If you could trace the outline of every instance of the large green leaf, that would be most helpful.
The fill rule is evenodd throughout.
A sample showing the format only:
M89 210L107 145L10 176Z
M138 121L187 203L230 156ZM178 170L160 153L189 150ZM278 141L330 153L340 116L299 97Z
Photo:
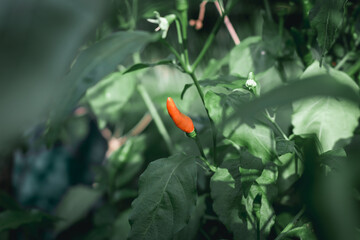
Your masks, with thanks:
M336 142L342 139L346 139L352 137L354 130L358 124L358 119L360 116L360 110L357 104L346 100L330 97L314 97L301 100L293 103L294 112L292 116L292 123L294 126L294 133L298 135L311 134L316 134L321 143L323 152L333 149L335 147L342 147L344 143L335 145ZM324 74L331 76L328 80L346 85L356 92L360 90L353 80L344 73L330 68L320 68L318 63L315 62L307 68L302 77L304 78Z
M194 157L188 156L182 154L178 154L171 157L157 160L151 163L145 171L140 177L139 182L139 196L134 201L132 205L133 209L130 218L130 222L132 226L130 235L130 239L143 239L152 240L150 239L163 240L170 239L186 225L195 206L196 202L196 161Z
M138 31L125 32L121 31L113 34L100 41L81 52L69 73L64 80L67 84L68 94L70 97L66 99L60 106L60 110L55 113L57 117L67 113L80 99L85 93L88 88L94 85L110 73L116 70L116 67L120 64L130 55L140 50L148 43L155 40L157 36L146 32Z
M321 49L321 55L323 56L330 48L334 42L338 28L341 26L344 12L344 4L348 1L344 0L315 0L315 6L311 10L309 14L310 23L312 27L316 29L317 33L317 41Z
M263 124L256 122L244 123L238 118L226 123L227 117L235 112L239 104L248 102L250 95L248 91L241 89L237 89L228 94L218 94L211 91L208 91L205 96L205 103L211 117L224 137L228 138L238 145L247 148L250 153L257 157L261 158L263 162L268 162L274 157L275 151L275 141L272 130Z

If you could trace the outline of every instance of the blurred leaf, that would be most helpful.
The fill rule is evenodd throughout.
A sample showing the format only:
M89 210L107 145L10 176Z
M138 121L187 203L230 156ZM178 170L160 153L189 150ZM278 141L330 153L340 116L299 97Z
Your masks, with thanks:
M275 64L275 59L268 53L266 48L261 40L261 37L249 37L241 42L240 44L233 48L230 54L230 58L229 65L231 75L238 75L244 77L248 76L249 72L253 72L256 74L263 72Z
M170 157L157 160L151 163L145 171L140 177L139 182L139 196L134 201L132 205L132 212L130 218L130 222L132 227L129 239L170 239L185 226L189 219L196 202L196 169L195 158L180 154Z
M87 89L94 85L110 73L116 70L116 67L130 55L142 49L149 42L156 40L157 36L146 32L138 31L131 31L127 32L117 32L105 38L81 52L69 73L64 80L67 84L68 93L70 97L63 102L61 104L55 113L55 120L60 119L62 116L67 114L76 104L85 93Z
M109 122L114 124L119 120L122 109L134 92L136 84L136 76L134 73L130 74L124 76L121 72L116 72L111 74L106 77L100 82L94 86L88 89L86 93L86 98L90 105L92 110L95 114L98 120Z
M16 200L6 193L2 191L0 191L0 208L2 208L10 210L19 210L21 209L19 205L16 201Z
M6 210L0 213L0 232L11 229L16 229L23 225L33 223L39 223L43 221L43 220L48 221L54 221L57 219L56 218L50 215L37 211L32 211L12 210Z
M67 228L86 215L93 205L98 201L102 194L101 192L85 186L76 186L71 188L70 188L61 201L58 206L56 210L56 216L62 219L56 224L55 228L55 232L58 233L62 231Z
M136 71L147 68L154 67L160 65L166 65L171 64L174 62L171 60L162 60L155 63L140 63L133 65L124 72L123 74L125 74Z
M174 240L181 240L185 239L190 240L195 240L198 233L198 231L201 225L201 220L204 214L205 214L206 206L205 199L206 201L206 196L204 195L197 198L196 208L191 216L189 221L185 227L175 235Z
M0 121L0 148L4 149L10 146L15 139L22 136L37 124L45 121L51 109L55 108L56 103L63 101L68 94L67 90L64 86L63 76L67 71L78 49L84 42L98 23L104 9L104 2L93 0L83 0L45 1L31 0L20 3L18 1L6 0L0 2L0 32L2 36L0 40L0 72L1 76L0 89L1 100L0 105L0 115L3 116Z
M133 179L135 175L139 172L142 166L144 161L143 156L143 152L146 148L145 137L140 135L134 137L128 138L123 146L122 146L109 157L108 173L107 173L110 178L110 184L115 184L115 189L119 190L123 186Z
M317 41L321 49L321 59L316 59L321 61L322 57L326 54L335 41L337 30L341 26L343 18L345 2L346 4L347 0L316 0L314 7L310 10L309 17L310 23L312 27L316 29L317 33Z
M301 240L317 240L316 236L315 236L312 228L310 223L307 223L301 226L297 227L296 227L286 232L285 237L297 237Z
M336 142L341 139L351 138L354 130L358 124L358 119L360 116L360 110L357 103L354 103L347 100L340 99L329 97L314 97L301 100L293 103L294 112L292 116L292 123L294 126L294 133L298 135L311 134L315 134L320 140L323 152L333 149ZM330 76L325 84L329 85L331 80L334 83L339 83L350 87L354 92L358 92L359 88L352 79L342 72L331 69L320 68L317 61L307 68L302 77L303 78L324 75ZM338 145L337 147L343 147Z
M112 237L109 239L114 240L125 240L127 239L130 232L131 228L129 221L129 217L131 212L131 209L127 209L127 210L119 214L119 215L113 224L113 230Z
M262 40L264 41L264 45L267 51L277 58L280 57L286 57L290 56L294 53L295 47L291 37L288 32L284 29L282 30L283 32L281 37L279 30L279 26L272 21L266 20L265 19L263 25Z

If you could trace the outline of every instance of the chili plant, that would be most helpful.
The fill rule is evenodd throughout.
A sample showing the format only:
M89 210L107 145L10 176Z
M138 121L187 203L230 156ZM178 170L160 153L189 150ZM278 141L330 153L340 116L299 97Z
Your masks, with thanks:
M95 164L92 186L73 186L53 208L47 206L59 219L43 213L26 211L5 195L0 205L6 211L0 214L0 229L8 239L15 229L24 228L24 233L31 232L25 225L48 220L54 225L50 234L52 238L67 238L86 215L92 229L80 236L86 239L301 239L358 239L360 226L358 210L359 204L358 151L359 133L360 27L360 5L357 1L337 0L284 0L274 1L220 0L191 2L186 0L164 1L119 1L109 4L113 9L75 58L68 62L69 71L60 77L68 95L61 100L59 93L55 99L37 140L54 150L54 143L62 143L64 147L73 144L69 139L90 139L92 129L106 142L102 164ZM92 128L84 130L89 136L74 131L73 122L85 116ZM14 177L19 200L26 203L20 178ZM25 216L27 221L14 221L4 224L17 216Z

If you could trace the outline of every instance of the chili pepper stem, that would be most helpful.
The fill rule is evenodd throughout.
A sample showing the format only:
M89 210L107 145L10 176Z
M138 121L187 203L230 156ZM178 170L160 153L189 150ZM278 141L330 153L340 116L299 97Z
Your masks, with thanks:
M215 172L216 170L208 161L205 155L200 141L198 136L196 134L196 136L192 138L196 143L199 150L201 156L200 158L203 162L211 171Z

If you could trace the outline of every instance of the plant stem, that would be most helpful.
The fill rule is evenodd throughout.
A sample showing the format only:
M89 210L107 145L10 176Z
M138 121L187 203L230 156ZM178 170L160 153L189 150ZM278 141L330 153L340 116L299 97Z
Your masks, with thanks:
M336 66L334 69L337 70L339 70L346 62L350 56L353 52L348 52L341 60Z
M292 222L289 223L275 239L276 240L280 240L285 236L287 232L291 230L295 225L299 219L303 214L305 210L305 207L303 207L297 214L292 221Z
M266 13L268 17L269 20L272 20L272 16L270 6L268 0L264 0L264 2Z
M216 35L220 28L221 24L224 20L225 14L224 14L218 18L213 29L212 30L203 47L195 61L192 66L192 71L195 71L196 68L203 58L206 53L208 49L212 43Z
M175 21L178 37L178 42L181 47L184 48L183 43L183 39L182 35L181 24L180 24L178 19L175 20ZM182 63L182 67L186 61L185 58L185 56L182 50L181 55Z
M353 76L358 70L359 72L360 66L360 60L358 60L351 68L346 71L349 76Z
M175 55L176 58L180 63L182 67L184 64L184 62L182 58L175 48L171 46L168 42L162 39L161 42L162 43Z
M140 83L138 83L137 89L142 97L159 131L165 142L168 149L171 154L174 153L173 146L171 139L165 127L163 122L160 117L156 108L147 91L145 87Z
M202 158L200 158L203 162L210 170L214 172L216 171L213 166L209 163L205 155L201 144L198 136L197 136L193 138L196 143L200 153L201 157Z
M275 127L280 133L285 140L289 140L289 139L285 133L277 123L278 122L276 122L274 117L271 117L271 116L267 109L265 109L265 114L266 112L265 116Z
M217 139L217 134L216 130L215 125L210 116L208 110L205 105L204 95L199 83L195 74L192 72L190 75L196 87L201 99L207 115L208 119L209 119L212 132L213 142L214 165L218 166L217 157L216 143Z
M180 16L182 39L182 44L184 52L185 62L185 69L187 72L191 72L192 71L191 68L189 61L189 57L187 45L187 31L188 21L187 10L184 10L180 12Z

